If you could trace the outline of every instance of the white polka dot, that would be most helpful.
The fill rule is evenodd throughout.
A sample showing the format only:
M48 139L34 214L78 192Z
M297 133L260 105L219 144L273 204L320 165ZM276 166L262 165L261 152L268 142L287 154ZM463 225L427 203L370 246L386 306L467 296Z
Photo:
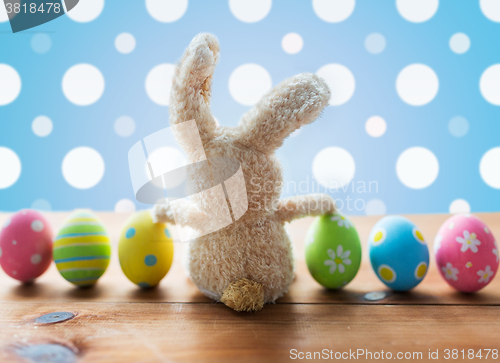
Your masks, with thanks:
M35 210L42 211L50 211L52 208L50 204L47 200L42 199L38 199L33 202L31 208Z
M42 221L38 220L33 220L31 224L31 229L36 232L40 232L43 231L44 227L44 223Z
M84 23L92 21L98 17L101 13L103 9L104 5L104 0L87 0L83 1L79 1L77 5L71 10L67 14L69 18L77 22Z
M188 7L188 0L146 0L146 7L149 14L156 20L160 22L167 23L174 22L180 19L185 13Z
M312 167L313 174L319 184L325 187L334 189L342 187L349 184L354 177L355 173L355 161L349 152L342 148L338 147L329 147L322 150L315 156Z
M457 199L452 202L449 207L449 214L465 213L469 213L471 210L469 203L465 200L461 199Z
M396 85L397 93L404 102L413 106L422 106L432 101L437 94L439 87L439 81L437 76L431 68L423 64L411 64L403 69L399 74L397 78Z
M452 51L458 54L462 54L468 51L468 50L470 46L470 40L468 36L466 34L462 33L456 33L450 38L449 45Z
M229 6L232 13L237 19L243 22L250 23L254 23L259 21L265 18L271 10L272 2L271 0L229 0Z
M496 189L500 189L500 147L495 147L486 152L482 158L480 162L480 174L484 182L491 187Z
M355 90L355 78L349 69L343 65L339 64L328 64L317 70L317 75L324 79L331 91L331 97L329 101L329 105L338 106L348 102L353 95Z
M500 22L500 1L496 0L480 0L480 6L481 10L486 17L490 20L496 22Z
M62 165L62 172L65 180L72 186L79 189L88 189L98 184L104 175L105 169L105 164L101 155L95 150L89 147L78 147L71 150L64 158Z
M120 199L116 204L114 210L118 213L131 213L135 212L136 208L134 202L128 199Z
M355 6L355 0L313 0L313 8L317 16L324 21L332 23L336 23L341 22L345 20L351 15L354 10Z
M175 65L166 63L165 64L161 64L153 68L147 75L145 85L147 93L151 100L156 103L162 106L168 106L169 104L170 94L172 82L172 78L174 74L175 70Z
M105 88L105 81L103 75L95 66L88 64L77 64L66 71L64 75L62 83L63 93L69 101L77 105L82 106L90 105L99 100L103 93Z
M8 21L10 16L11 21L18 13L12 12L9 15L7 12L6 7L2 4L4 3L0 1L0 23ZM8 2L15 6L15 4L20 4L21 0L9 0ZM22 11L18 12L21 13L21 12Z
M284 51L290 54L295 54L301 51L301 50L303 46L303 40L301 36L299 34L295 33L288 33L283 37L282 42L282 47Z
M136 41L133 35L129 33L121 33L116 37L115 42L115 46L118 52L125 54L131 53L135 48L136 44Z
M13 270L12 273L13 275L17 275L17 271Z
M424 22L428 20L434 16L438 8L439 4L439 0L397 0L396 3L398 11L403 18L411 22L418 23Z
M382 52L385 48L386 46L386 41L384 36L378 33L371 33L365 40L365 47L368 52L374 54L378 54Z
M34 119L34 120L32 124L32 129L35 135L39 136L40 137L46 137L52 132L53 126L51 119L45 116L39 116Z
M378 199L373 199L366 203L365 211L366 215L382 215L386 214L386 206L384 202Z
M183 153L175 147L161 147L152 152L149 156L147 160L153 172L154 176L158 176L182 167L186 165L186 159ZM175 175L169 174L168 178L164 178L164 184L158 185L156 186L160 187L164 186L167 189L175 188L180 185L185 180L186 174L184 168L177 171ZM148 178L150 177L150 173L148 165L145 165L145 172Z
M253 105L261 99L263 95L271 89L272 85L272 79L268 72L261 66L257 64L244 64L235 69L232 73L229 80L229 90L232 97L239 103L243 105L249 106Z
M3 1L1 4L0 2L0 23L1 23L5 22L9 20L7 11L5 6L4 5Z
M0 146L0 189L4 189L9 187L13 185L18 179L21 173L21 162L19 158L15 152L8 148Z
M0 259L2 256L2 249L0 246Z
M382 117L378 116L371 116L367 121L365 125L366 132L371 136L376 138L381 136L385 134L387 127L385 120Z
M468 133L469 129L469 124L467 120L463 117L459 116L456 116L451 119L448 124L448 129L451 135L455 136L456 137L462 137L466 135Z
M31 40L31 46L33 50L34 51L39 54L43 54L48 52L50 50L52 43L51 39L49 35L44 33L38 33L33 36Z
M493 105L500 106L500 64L495 64L486 69L483 73L480 79L480 90L484 98Z
M17 245L17 241L15 240L13 240L12 243L13 245Z
M127 116L121 116L115 121L114 125L114 129L117 135L121 136L122 137L126 137L130 136L134 133L136 126L135 122L131 117Z
M398 177L403 184L408 187L414 189L422 189L431 185L437 178L439 171L439 164L435 155L428 149L421 147L411 147L403 152L398 158L396 166L396 170Z
M12 67L6 64L0 64L0 106L3 106L9 104L15 100L18 96L21 90L21 79L19 75L16 70Z
M33 254L30 259L31 263L34 265L36 265L40 263L42 259L42 258L40 254Z

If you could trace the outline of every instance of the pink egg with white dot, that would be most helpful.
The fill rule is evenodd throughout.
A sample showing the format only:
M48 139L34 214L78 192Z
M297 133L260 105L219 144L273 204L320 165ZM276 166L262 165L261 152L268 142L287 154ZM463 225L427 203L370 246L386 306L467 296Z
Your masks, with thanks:
M492 232L478 217L470 214L458 214L448 219L439 230L434 243L434 249L436 260L440 274L449 285L462 292L474 292L483 288L491 282L496 274L499 264L499 250Z
M49 224L41 214L32 210L22 210L9 218L4 224L0 234L0 264L4 271L11 277L23 282L30 282L44 273L50 265L52 260L53 233Z

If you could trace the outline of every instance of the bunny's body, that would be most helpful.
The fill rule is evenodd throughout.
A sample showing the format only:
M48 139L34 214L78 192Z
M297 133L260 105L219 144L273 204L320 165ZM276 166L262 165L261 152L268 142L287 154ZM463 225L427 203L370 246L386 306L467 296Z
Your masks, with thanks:
M336 209L330 197L319 194L294 197L279 201L283 182L283 174L279 161L273 153L288 135L300 127L315 120L328 102L330 93L325 83L316 75L304 73L283 82L270 91L257 105L244 116L237 128L218 127L209 109L211 79L218 56L219 47L215 37L208 34L201 34L194 38L177 68L173 80L170 107L170 121L174 126L186 121L195 120L207 158L220 158L235 159L240 163L245 181L248 210L235 222L215 232L197 237L189 246L187 265L190 277L204 294L237 310L251 311L261 309L264 303L273 302L287 292L294 275L294 267L291 243L284 227L284 223L303 216L330 213ZM199 230L214 219L209 197L199 196L192 201L175 205L175 214L170 205L157 204L153 213L155 220L172 223L176 222ZM184 147L192 162L199 161L199 155Z

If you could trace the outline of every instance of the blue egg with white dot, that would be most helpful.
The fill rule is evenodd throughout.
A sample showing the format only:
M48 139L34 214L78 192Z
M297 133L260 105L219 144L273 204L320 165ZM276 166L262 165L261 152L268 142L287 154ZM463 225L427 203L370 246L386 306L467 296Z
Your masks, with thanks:
M424 237L421 231L413 222L406 218L401 216L388 216L381 219L373 228L369 237L369 254L372 267L376 275L385 285L394 290L399 291L407 291L418 285L423 279L427 272L429 264L429 251Z

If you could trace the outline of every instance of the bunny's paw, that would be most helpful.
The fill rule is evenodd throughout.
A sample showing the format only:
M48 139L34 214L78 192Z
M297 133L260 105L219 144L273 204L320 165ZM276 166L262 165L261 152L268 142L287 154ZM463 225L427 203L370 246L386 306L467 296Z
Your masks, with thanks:
M173 213L168 204L160 203L155 205L151 211L150 211L153 222L154 223L168 223L175 224Z

